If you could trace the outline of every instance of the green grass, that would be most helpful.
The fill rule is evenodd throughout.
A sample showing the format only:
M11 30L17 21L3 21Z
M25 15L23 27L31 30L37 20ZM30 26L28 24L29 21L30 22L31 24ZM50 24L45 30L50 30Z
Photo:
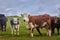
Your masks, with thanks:
M20 26L20 33L19 31L20 35L19 36L15 35L11 35L10 24L10 22L9 22L12 17L8 17L7 27L7 31L5 32L0 31L0 40L60 40L60 35L57 35L57 31L55 31L55 34L51 37L46 36L46 30L45 29L41 29L42 36L40 36L38 32L37 33L36 28L34 32L34 37L32 37L34 38L30 37L29 32L30 31L25 28L25 24L22 19L21 17L17 17L19 18Z

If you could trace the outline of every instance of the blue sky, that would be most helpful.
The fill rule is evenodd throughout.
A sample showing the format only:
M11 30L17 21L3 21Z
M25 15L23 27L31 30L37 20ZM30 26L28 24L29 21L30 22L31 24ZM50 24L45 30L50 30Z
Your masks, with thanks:
M47 13L53 16L58 16L60 13L60 0L0 0L0 13L3 14L8 15L6 16L15 15L20 15L22 13L28 13L32 15L37 15Z

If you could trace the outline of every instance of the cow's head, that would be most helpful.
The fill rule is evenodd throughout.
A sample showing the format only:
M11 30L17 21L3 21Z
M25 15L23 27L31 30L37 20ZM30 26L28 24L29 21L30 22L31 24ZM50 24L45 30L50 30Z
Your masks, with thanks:
M29 18L30 15L25 13L26 14L21 14L22 17L24 22L25 22L27 30L28 28L29 30L29 24L28 26Z
M56 16L54 16L55 23L57 23L58 17Z
M13 23L16 24L17 24L19 19L15 17L13 19Z
M22 18L23 18L24 22L29 22L29 14L28 14L24 13L26 14L21 14Z

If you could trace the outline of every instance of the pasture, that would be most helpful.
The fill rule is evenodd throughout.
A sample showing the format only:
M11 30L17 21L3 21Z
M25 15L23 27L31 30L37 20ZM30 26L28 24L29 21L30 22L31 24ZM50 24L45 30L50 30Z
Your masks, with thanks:
M32 37L34 38L30 37L29 32L30 31L25 28L25 23L24 23L22 18L21 17L17 17L19 18L20 25L20 29L19 34L20 32L19 36L15 35L11 35L10 22L10 18L13 18L11 17L7 17L8 19L7 25L7 29L6 32L4 32L0 31L0 40L60 40L60 35L57 35L57 32L55 28L55 34L51 37L46 36L46 31L43 27L43 29L41 29L42 36L40 35L39 34L36 30L36 28L34 32L34 37Z

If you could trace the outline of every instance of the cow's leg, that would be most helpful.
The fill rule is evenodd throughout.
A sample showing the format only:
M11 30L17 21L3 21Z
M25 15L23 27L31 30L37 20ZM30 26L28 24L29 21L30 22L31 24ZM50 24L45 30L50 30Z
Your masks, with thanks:
M16 35L16 29L14 29L14 35Z
M32 27L30 31L30 36L33 37L33 35L34 29Z
M47 36L51 36L51 27L47 26L46 28L47 32Z
M2 24L0 25L1 29L0 30L2 30Z
M36 29L40 35L42 35L39 29L40 28L36 28Z
M16 28L16 26L15 24L13 28L14 32L14 35L16 35L16 31L18 31L14 28Z
M48 35L51 36L51 26L48 26Z
M3 30L1 31L6 31L6 25L3 25Z
M1 22L0 24L0 31L1 29Z
M47 26L48 32L48 36L51 36L51 20L50 18L47 22Z
M46 26L46 33L47 31L46 35L48 36L49 35L48 32L48 28Z
M59 28L57 28L58 36L59 34Z
M49 32L49 36L51 36L51 29L49 29L48 32Z
M5 26L5 32L6 30L6 24Z
M3 25L1 23L1 29L3 32Z
M53 36L54 32L54 29L56 28L52 28L51 31Z
M51 36L51 30L48 29L47 32L47 36Z
M32 38L33 37L34 27L35 26L31 23L29 23L30 30L30 34Z
M17 25L18 29L17 27L17 35L19 35L19 25Z
M2 25L2 31L6 30L4 29L5 25Z

